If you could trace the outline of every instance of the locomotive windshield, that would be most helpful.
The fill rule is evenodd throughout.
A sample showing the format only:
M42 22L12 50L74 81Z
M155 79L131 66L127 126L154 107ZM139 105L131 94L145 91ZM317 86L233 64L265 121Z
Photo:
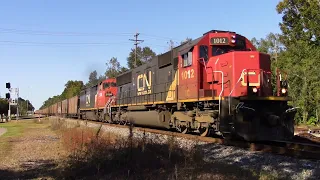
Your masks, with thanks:
M247 49L246 50L245 40L239 39L236 40L236 45L234 46L226 45L216 46L212 46L212 56L215 56L223 54L234 51L246 51Z
M105 89L111 87L116 87L116 83L115 82L111 82L111 83L108 82L103 84L103 89Z

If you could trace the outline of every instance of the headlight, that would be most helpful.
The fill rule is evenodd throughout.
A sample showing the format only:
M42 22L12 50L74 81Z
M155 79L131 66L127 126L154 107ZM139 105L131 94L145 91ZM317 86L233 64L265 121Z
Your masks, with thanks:
M107 96L111 96L114 95L110 92L106 92L106 96L109 97Z
M284 88L281 89L282 94L284 94L288 91Z
M253 88L252 89L253 93L257 93L258 89L255 87Z

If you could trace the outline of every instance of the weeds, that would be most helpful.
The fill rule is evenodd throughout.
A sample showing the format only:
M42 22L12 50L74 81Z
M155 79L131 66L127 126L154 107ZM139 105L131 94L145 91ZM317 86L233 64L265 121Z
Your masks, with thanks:
M156 177L162 177L166 179L175 179L186 172L190 173L194 173L197 165L190 165L191 162L196 162L194 158L200 158L196 161L202 160L201 154L197 151L190 151L186 152L183 149L179 148L178 141L172 136L167 139L167 143L163 144L158 143L156 138L149 138L144 132L142 138L135 137L133 133L133 128L129 125L129 135L125 137L110 133L101 131L101 126L97 131L91 128L79 127L64 129L63 121L59 119L52 121L51 128L57 130L62 127L61 135L62 141L64 145L70 153L69 157L65 161L63 170L60 174L65 178L78 178L91 177L108 178L141 179ZM199 153L197 156L189 153Z
M65 147L69 152L70 155L61 163L62 167L59 173L61 177L56 178L61 178L70 179L157 179L237 179L240 177L250 179L256 179L259 177L266 179L271 178L265 174L252 173L234 165L230 165L219 162L215 163L209 163L204 161L204 152L198 142L191 144L187 140L186 142L189 148L181 148L186 146L181 143L175 136L170 136L163 142L164 136L160 135L151 134L144 132L142 137L135 136L132 126L128 126L129 132L129 136L121 136L108 132L102 130L101 126L97 129L74 125L72 128L64 128L64 125L58 125L56 124L51 126L56 128L61 127L61 139Z
M61 129L65 128L65 120L58 118L54 119L52 119L50 120L51 126L50 125L51 130L63 130Z

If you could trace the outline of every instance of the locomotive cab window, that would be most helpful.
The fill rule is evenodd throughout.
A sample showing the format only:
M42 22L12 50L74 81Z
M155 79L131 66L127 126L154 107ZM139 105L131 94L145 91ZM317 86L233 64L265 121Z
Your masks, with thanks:
M227 53L235 51L246 51L245 45L244 47L242 46L243 47L239 46L233 46L235 47L229 46L212 46L212 56L216 56Z
M225 45L221 45L217 46L215 45L211 46L212 48L212 56L216 56L227 53L234 51L247 51L245 43L245 40L240 38L238 38L237 40L236 38L235 46Z
M208 46L204 45L201 45L200 48L200 52L199 50L200 55L199 55L201 59L202 57L204 59L204 61L208 61Z
M110 86L110 84L108 83L104 83L103 85L103 89L109 88Z
M116 87L116 83L114 82L112 82L110 83L111 87Z
M183 66L184 67L191 66L192 64L192 52L188 52L184 54L182 54Z

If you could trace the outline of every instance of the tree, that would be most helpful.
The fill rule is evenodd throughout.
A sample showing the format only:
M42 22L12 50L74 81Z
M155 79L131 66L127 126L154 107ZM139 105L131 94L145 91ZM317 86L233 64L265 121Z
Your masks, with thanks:
M156 53L152 51L153 50L149 47L145 47L141 48L142 47L137 47L137 66L139 66L149 61L154 57L156 56ZM131 49L131 53L130 51L129 56L127 59L127 64L129 68L129 69L133 69L135 64L135 49Z
M70 98L79 94L81 90L82 88L83 90L84 85L82 81L78 81L76 80L74 81L70 80L65 84L65 88L64 90L60 96L60 100L61 98L62 100Z
M261 52L269 54L271 58L271 65L272 77L271 79L273 87L273 92L275 95L276 91L276 70L277 68L281 68L278 61L278 58L284 50L284 48L279 38L281 36L278 34L270 33L264 38L260 38L262 39L258 40L255 38L254 37L251 41L260 53Z
M89 75L89 80L86 84L85 87L89 87L93 86L98 83L97 72L95 69L94 71L92 71Z
M67 99L75 96L79 94L82 88L83 89L85 87L82 81L76 81L78 80L72 81L74 80L70 80L65 84L65 88L61 94L62 95L58 95L51 97L48 98L39 109L42 109L49 106L61 101L65 99Z
M320 45L320 28L319 24L320 20L320 5L319 0L283 0L278 3L276 9L279 14L283 14L282 21L279 25L283 33L281 37L284 44L287 46L294 42L298 40L308 42L307 44Z
M114 78L121 73L126 71L127 69L125 67L121 67L120 63L118 62L117 58L113 57L107 62L109 63L106 63L107 67L105 74L106 77L110 78Z
M98 79L98 82L100 82L106 79L106 76L104 75L100 75Z
M297 118L299 122L307 123L312 117L316 117L317 113L316 113L320 108L319 104L320 96L319 98L320 85L319 81L320 75L318 72L320 65L319 58L320 60L320 48L315 46L311 46L306 42L302 41L298 41L297 43L288 46L288 50L283 53L279 58L280 65L287 71L289 80L290 94L293 98L295 105L296 106L300 107Z
M31 104L29 100L26 100L20 97L19 97L18 101L19 111L19 115L27 115L27 111L33 111L34 109L33 105ZM1 116L3 114L7 115L8 113L8 109L9 109L8 105L8 101L6 99L2 98L0 98L0 112ZM17 106L11 106L11 114L16 114L17 112Z
M278 34L270 33L265 37L267 38L262 38L259 40L258 40L255 38L254 37L251 41L255 47L256 47L258 51L270 54L272 57L272 59L275 59L277 54L278 54L283 51L284 51L284 47L280 40L280 35Z
M314 120L320 109L319 105L320 97L318 91L320 91L320 85L318 81L320 77L318 70L320 67L319 58L320 60L320 29L319 25L320 19L320 5L319 0L282 0L276 7L278 13L283 15L282 21L279 25L282 32L280 36L280 40L285 47L285 51L279 56L278 65L287 71L289 80L290 94L293 98L294 105L300 107L297 114L296 121L304 123L314 123Z
M3 114L7 114L8 112L8 101L6 99L2 98L0 98L0 114L2 115Z

